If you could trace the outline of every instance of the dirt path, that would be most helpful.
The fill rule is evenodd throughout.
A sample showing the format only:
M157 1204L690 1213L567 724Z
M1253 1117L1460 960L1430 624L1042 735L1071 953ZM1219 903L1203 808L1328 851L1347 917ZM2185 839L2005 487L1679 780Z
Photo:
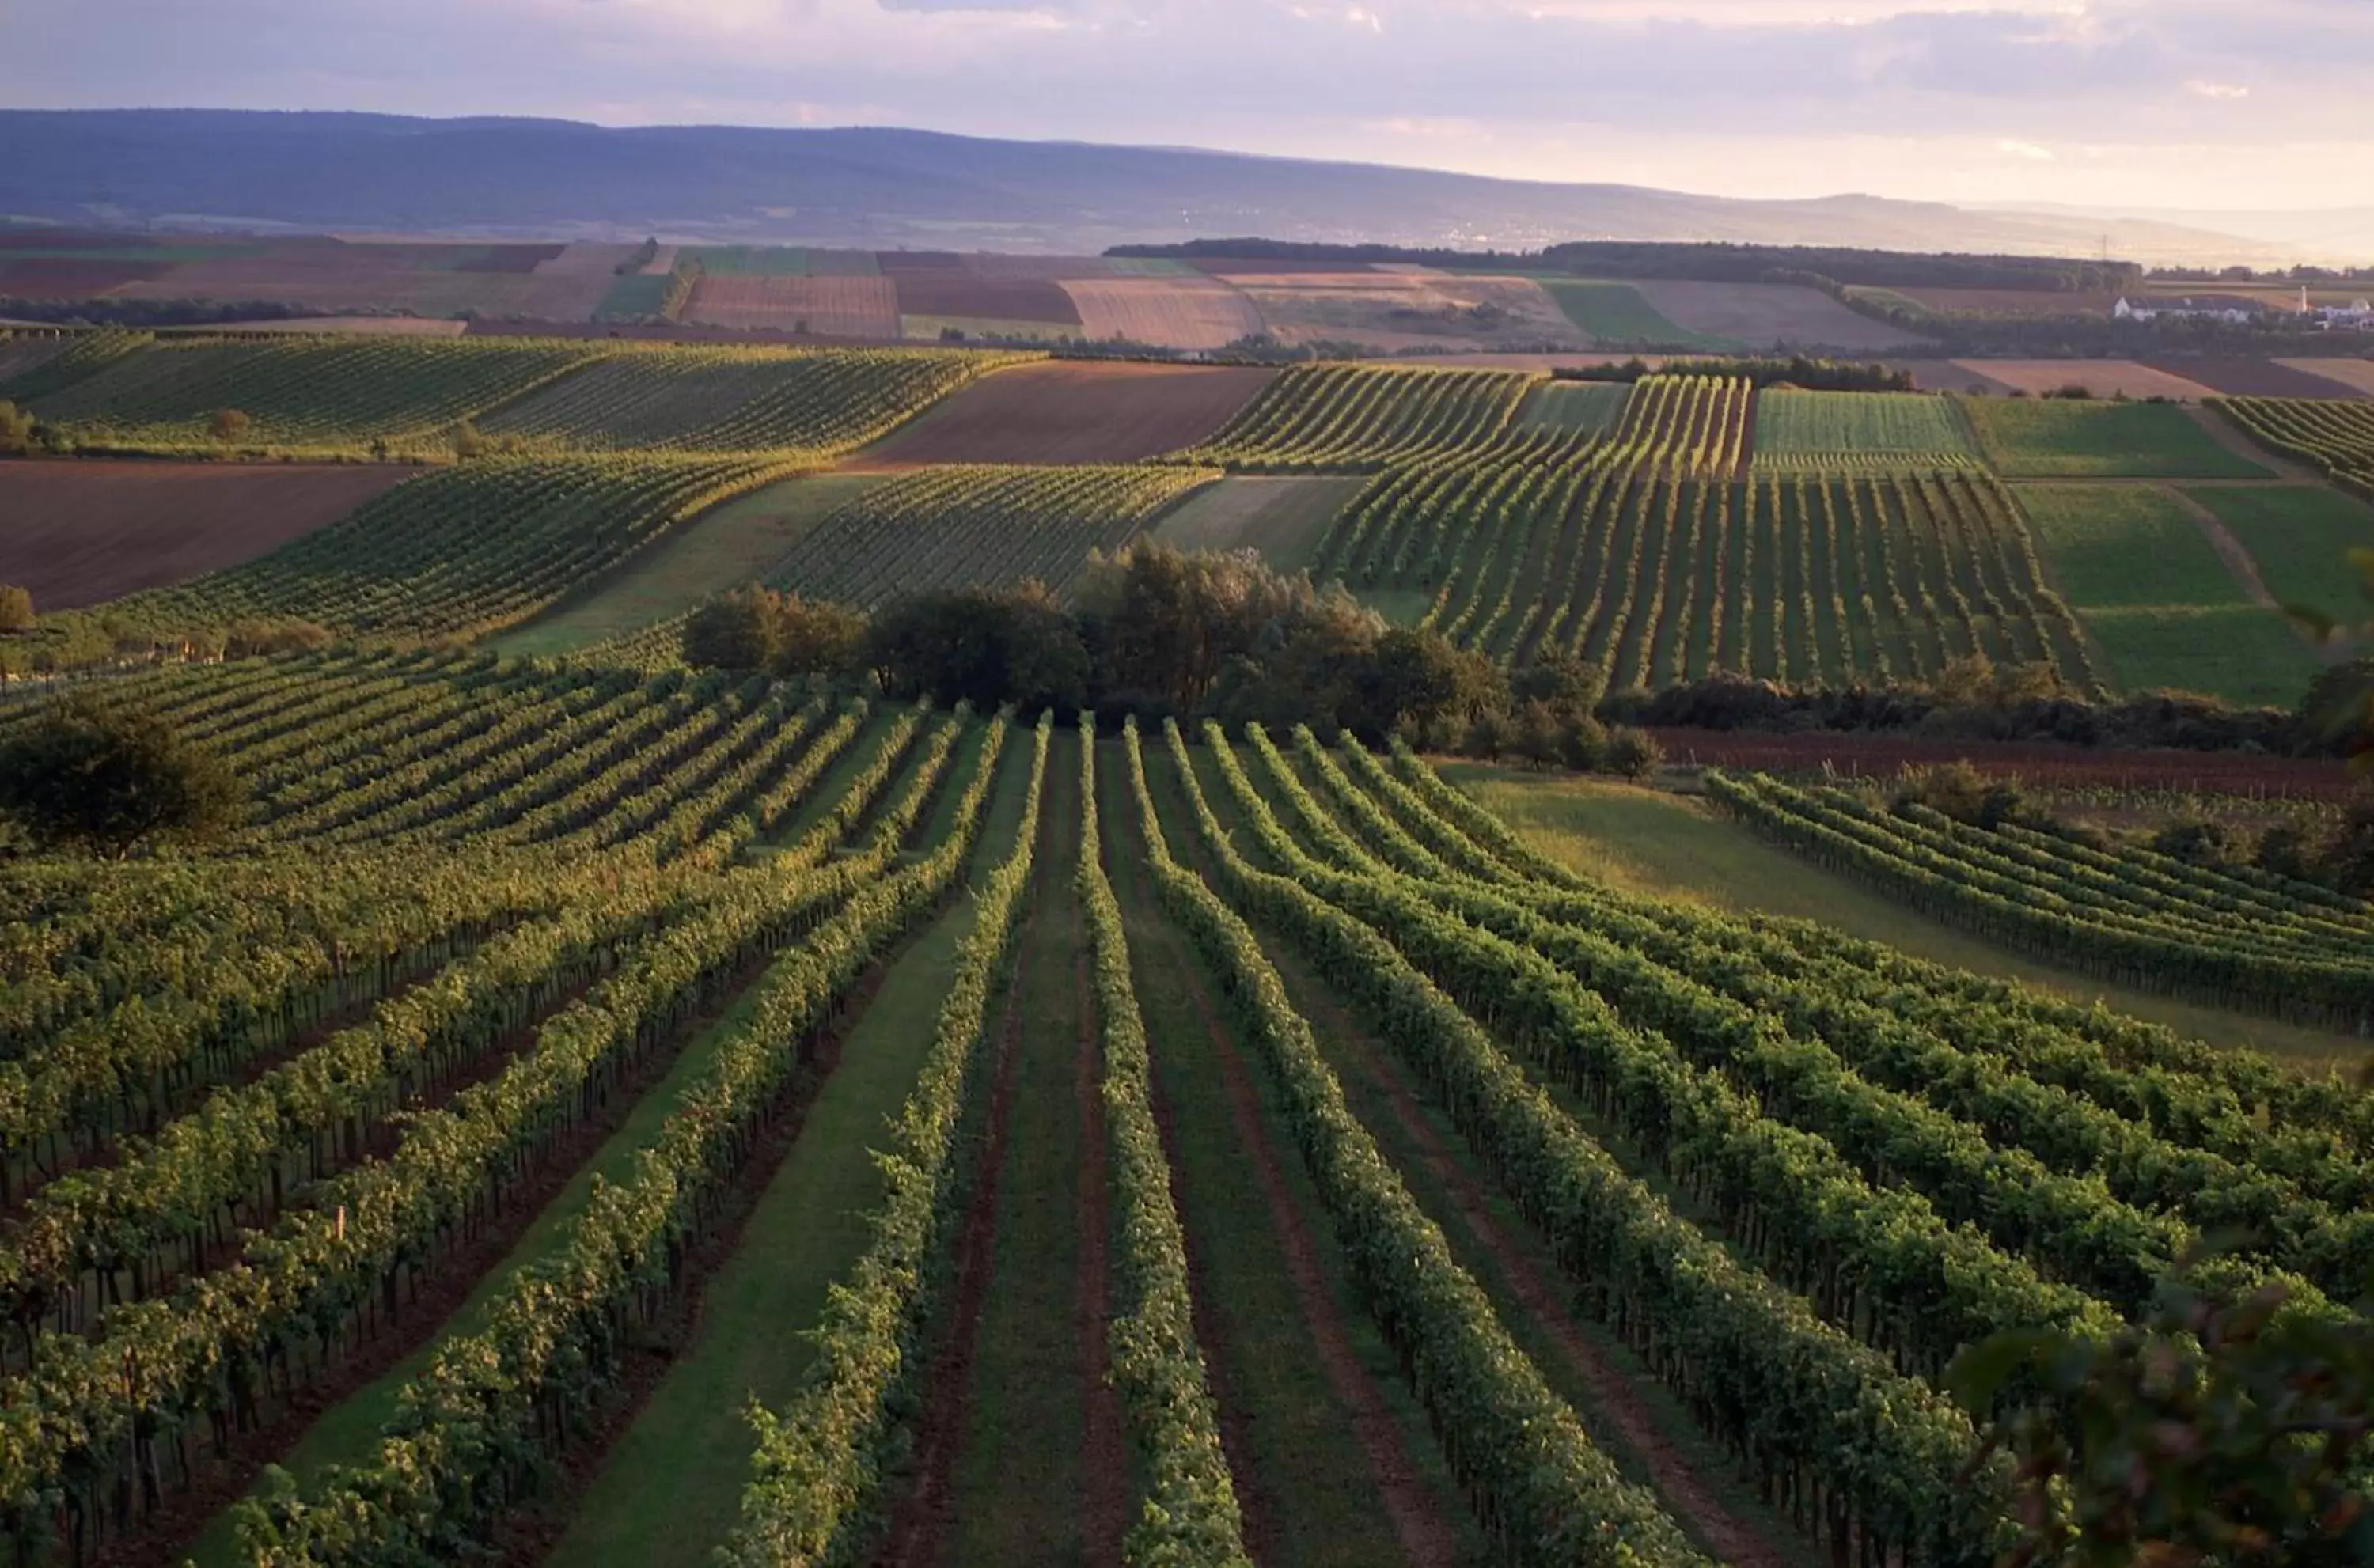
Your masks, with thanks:
M1088 1562L1118 1562L1127 1526L1127 1452L1120 1398L1108 1375L1108 1325L1111 1317L1110 1173L1101 1076L1102 1051L1088 966L1088 942L1079 898L1073 899L1069 931L1075 957L1074 982L1078 1029L1075 1100L1080 1132L1081 1156L1075 1218L1078 1240L1074 1318L1085 1405L1082 1481L1085 1497L1083 1532Z
M2256 604L2271 610L2280 610L2280 604L2265 584L2256 564L2246 549L2209 508L2174 486L2163 486L2161 490L2190 517L2248 596Z
M941 1332L922 1385L924 1393L914 1433L911 1489L893 1508L891 1526L875 1560L879 1568L934 1568L945 1560L957 1527L955 1473L957 1459L970 1424L979 1332L994 1270L1000 1196L1025 1023L1021 997L1030 961L1029 927L1044 918L1051 813L1042 813L1029 890L1029 913L1012 941L1013 966L1007 977L991 1071L991 1088L973 1187L968 1197Z
M2235 456L2273 470L2277 479L2284 483L2322 486L2329 484L2327 477L2297 460L2258 444L2225 416L2209 408L2192 403L2183 405L2187 414L2215 444Z

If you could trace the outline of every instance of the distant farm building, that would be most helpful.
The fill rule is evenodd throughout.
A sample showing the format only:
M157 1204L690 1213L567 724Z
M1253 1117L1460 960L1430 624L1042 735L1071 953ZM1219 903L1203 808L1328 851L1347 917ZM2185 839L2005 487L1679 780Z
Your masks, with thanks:
M2123 297L2117 301L2111 312L2116 320L2146 322L2160 320L2214 321L2235 325L2248 324L2261 313L2261 308L2252 302L2226 299L2197 300L2189 298L2166 303L2151 302L2139 305Z

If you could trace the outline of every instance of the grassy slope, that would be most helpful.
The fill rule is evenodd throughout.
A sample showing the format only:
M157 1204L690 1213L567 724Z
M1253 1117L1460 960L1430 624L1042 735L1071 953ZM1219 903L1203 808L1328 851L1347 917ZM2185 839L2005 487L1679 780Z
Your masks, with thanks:
M1757 453L1860 452L1967 453L1971 449L1965 426L1944 397L1894 393L1839 392L1770 389L1757 398L1755 448Z
M828 474L793 478L739 497L698 518L671 540L640 553L614 576L555 610L498 638L494 648L503 655L542 657L560 654L665 620L710 596L764 578L822 518L880 480L878 475Z
M2340 620L2364 620L2366 603L2353 588L2356 579L2343 563L2346 550L2374 547L2374 509L2323 486L2286 486L2246 489L2205 488L2191 492L2192 497L2215 514L2252 556L2269 590L2281 603L2310 605Z
M2239 701L2286 705L2296 702L2314 670L2314 658L2281 617L2252 602L2177 499L2152 486L2018 486L2017 494L2055 583L2110 661L2113 683L2131 691L2167 687L2212 692Z
M1237 1135L1195 991L1199 988L1217 1017L1219 996L1189 939L1162 912L1144 860L1144 838L1123 755L1117 744L1099 757L1099 803L1108 836L1109 868L1123 911L1137 993L1153 1048L1157 1095L1172 1143L1174 1186L1188 1236L1205 1354L1213 1365L1225 1433L1240 1433L1239 1492L1246 1500L1251 1542L1264 1568L1330 1564L1366 1568L1400 1560L1367 1457L1349 1437L1351 1419L1320 1366L1268 1209ZM1415 1466L1475 1556L1473 1529L1389 1349L1354 1296L1314 1189L1279 1118L1265 1071L1247 1054L1243 1063L1263 1098L1264 1135L1313 1242L1334 1309L1364 1368L1395 1415ZM1181 788L1158 735L1145 747L1150 780L1174 842L1186 833Z
M1727 909L1811 919L1937 962L2027 983L2085 1002L2096 1000L2220 1046L2256 1047L2311 1065L2362 1059L2365 1047L2346 1037L2168 999L2057 970L2005 953L1979 939L1905 909L1859 884L1789 855L1694 801L1630 787L1582 779L1545 778L1473 764L1449 763L1443 775L1510 822L1538 849L1564 864L1628 890Z
M1626 283L1540 277L1539 282L1569 321L1596 342L1621 344L1644 343L1714 350L1738 347L1730 340L1698 333L1679 326L1659 311L1633 287Z
M1084 1153L1075 1085L1084 1018L1075 959L1087 939L1072 882L1078 865L1079 775L1076 731L1064 731L1051 749L1035 906L1017 941L1019 975L1005 1006L1018 1012L1014 1087L998 1199L993 1263L975 1340L969 1418L953 1472L956 1522L949 1546L953 1562L1078 1564L1086 1561L1082 1451L1086 1407L1074 1306L1080 1247L1076 1219Z
M881 1177L871 1153L919 1072L973 906L957 902L897 957L875 999L844 1036L840 1060L810 1108L797 1141L764 1194L733 1258L711 1279L702 1303L699 1339L674 1365L593 1481L552 1560L560 1563L702 1562L735 1523L753 1438L737 1413L753 1398L779 1407L795 1392L813 1357L800 1330L816 1323L829 1286L844 1275L869 1238L868 1215L881 1199ZM1017 739L1007 746L972 870L976 877L1011 848L1028 776L1028 747Z
M2181 407L2170 404L2049 399L1962 398L1986 456L2008 478L2114 477L2142 478L2261 479L2272 477L2271 472L2220 447Z
M1368 483L1365 479L1337 476L1232 476L1199 489L1163 514L1152 531L1153 536L1183 550L1228 550L1256 547L1272 568L1288 573L1307 568L1334 521Z

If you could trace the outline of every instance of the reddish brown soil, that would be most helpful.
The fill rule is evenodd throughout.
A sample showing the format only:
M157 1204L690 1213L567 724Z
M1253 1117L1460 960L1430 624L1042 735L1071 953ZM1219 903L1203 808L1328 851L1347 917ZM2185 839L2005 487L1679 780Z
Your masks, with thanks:
M1058 283L1045 278L982 277L967 269L953 271L892 271L886 263L886 275L894 275L899 311L907 314L1078 325L1081 318L1071 298Z
M275 466L136 462L41 461L0 462L0 580L27 587L40 611L85 606L251 560L342 518L417 471L394 465Z
M2204 358L2168 358L2145 361L2150 368L2210 387L2227 395L2354 400L2367 398L2369 394L2272 359L2241 357Z
M887 278L850 276L775 276L719 275L703 276L696 285L684 314L687 320L699 324L744 329L764 327L789 331L805 330L817 335L889 339L899 335L899 303L895 285Z
M174 262L134 259L108 260L30 255L0 261L0 294L29 298L60 299L88 299L131 284L161 278L175 269Z
M1075 1214L1078 1238L1074 1322L1085 1401L1082 1474L1084 1545L1088 1562L1121 1562L1128 1512L1126 1483L1128 1459L1120 1398L1109 1376L1110 1236L1108 1145L1100 1076L1102 1051L1088 969L1088 945L1078 897L1070 901L1078 1044L1075 1090L1082 1152Z
M852 460L852 466L873 468L964 462L1061 463L1128 462L1195 445L1218 429L1266 383L1272 372L1261 369L1167 366L1115 362L1041 361L983 377Z
M2344 800L2365 783L2339 762L2175 750L2087 749L2043 743L1994 743L1816 732L1779 735L1667 728L1654 731L1671 763L1787 773L1820 771L1826 765L1851 777L1891 777L1904 767L1966 760L1984 772L2048 787L2145 791L2187 791L2325 802Z

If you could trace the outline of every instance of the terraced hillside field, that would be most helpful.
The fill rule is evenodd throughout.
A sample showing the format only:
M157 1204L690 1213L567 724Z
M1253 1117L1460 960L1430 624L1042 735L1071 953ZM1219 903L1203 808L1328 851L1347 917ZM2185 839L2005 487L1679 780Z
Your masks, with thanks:
M869 703L794 683L609 673L420 651L165 667L96 685L89 701L170 721L230 761L253 796L236 837L207 857L13 860L0 1094L0 1269L14 1310L0 1358L0 1527L24 1562L384 1563L498 1547L554 1563L804 1562L817 1553L914 1562L1712 1564L1868 1556L1909 1568L1980 1568L2012 1539L2007 1476L1935 1381L1957 1349L2004 1327L2103 1331L2141 1310L2197 1235L2257 1214L2256 1239L2215 1266L2229 1286L2286 1281L2298 1311L2330 1315L2374 1247L2360 1205L2374 1123L2365 1093L1790 920L1748 921L1620 892L1560 870L1417 759L1295 734L1106 731ZM2166 932L2201 977L2349 961L2365 910L2248 881L2062 857L2048 872L2089 930ZM2043 847L1933 832L1958 886L2047 874Z

